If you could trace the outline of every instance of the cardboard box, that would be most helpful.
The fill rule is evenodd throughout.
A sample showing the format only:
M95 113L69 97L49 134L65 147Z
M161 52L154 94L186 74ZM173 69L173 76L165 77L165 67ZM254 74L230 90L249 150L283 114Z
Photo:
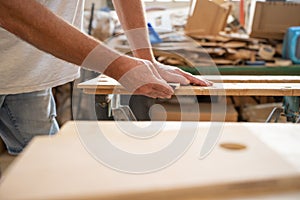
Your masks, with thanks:
M188 35L194 36L205 35L218 35L220 31L221 31L225 28L227 21L227 19L231 9L231 6L225 6L222 4L214 2L216 1L200 0L196 0L196 3L194 9L190 8L190 10L193 10L188 18L187 23L185 29L185 33Z
M252 37L262 38L277 39L283 39L286 31L288 27L295 26L300 26L300 3L284 2L257 2L256 4L254 17L252 25L252 31L250 35Z

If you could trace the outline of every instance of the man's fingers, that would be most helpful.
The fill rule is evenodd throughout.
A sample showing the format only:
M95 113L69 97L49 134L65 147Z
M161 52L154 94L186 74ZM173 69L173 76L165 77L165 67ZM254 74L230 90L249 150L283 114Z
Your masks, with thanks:
M176 83L180 83L182 85L186 85L190 84L190 80L189 80L184 76L178 73L170 73L170 80L166 80L168 81Z
M184 85L193 84L203 86L211 86L213 83L209 81L199 77L197 77L193 75L178 68L172 66L166 65L164 65L160 63L154 63L160 74L163 78L169 82L176 82L182 84L180 85Z
M151 84L146 84L138 88L134 91L134 94L140 94L148 96L154 98L171 98L174 92L172 88L171 87L167 85L157 84L149 83Z
M172 87L167 84L163 86L159 84L153 84L152 87L154 91L157 91L165 96L169 96L174 94L174 91Z
M212 82L205 79L200 78L196 77L189 73L183 71L179 69L175 71L177 71L178 72L190 81L190 83L202 86L212 86L213 84Z

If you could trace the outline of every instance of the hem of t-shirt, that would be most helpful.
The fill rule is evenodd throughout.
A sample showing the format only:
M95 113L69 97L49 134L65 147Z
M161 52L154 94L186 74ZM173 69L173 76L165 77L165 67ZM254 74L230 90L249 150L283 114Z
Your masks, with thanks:
M71 82L80 77L80 73L75 74L77 75L72 75L72 76L46 83L45 83L41 85L32 86L24 87L21 86L13 88L0 88L0 95L7 95L16 94L27 93L44 90L50 88L51 88Z

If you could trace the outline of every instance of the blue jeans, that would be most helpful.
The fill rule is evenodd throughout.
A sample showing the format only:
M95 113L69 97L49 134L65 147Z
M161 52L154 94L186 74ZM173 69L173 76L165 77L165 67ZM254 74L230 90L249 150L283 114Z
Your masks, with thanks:
M16 155L22 151L23 149L34 136L39 135L52 135L56 133L59 129L58 123L55 118L56 114L55 102L52 93L51 89L41 91L10 95L0 95L0 135L6 145L7 149L10 154Z

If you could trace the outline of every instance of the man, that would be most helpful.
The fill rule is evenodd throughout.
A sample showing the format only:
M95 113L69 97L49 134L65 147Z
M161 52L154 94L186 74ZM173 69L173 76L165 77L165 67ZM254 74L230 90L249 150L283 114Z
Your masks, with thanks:
M206 80L198 79L191 75L175 68L157 63L152 54L147 32L142 1L138 0L125 1L121 0L113 0L114 4L132 49L136 58L125 56L107 47L99 41L82 33L79 29L82 25L82 17L84 0L28 0L24 1L16 0L0 0L0 43L0 135L4 141L10 154L18 154L35 135L46 134L54 134L59 130L55 117L55 104L50 88L60 85L78 78L79 74L78 68L72 64L103 73L115 79L132 92L154 98L170 98L174 91L165 81L176 82L187 84L192 83L206 86L212 84Z

